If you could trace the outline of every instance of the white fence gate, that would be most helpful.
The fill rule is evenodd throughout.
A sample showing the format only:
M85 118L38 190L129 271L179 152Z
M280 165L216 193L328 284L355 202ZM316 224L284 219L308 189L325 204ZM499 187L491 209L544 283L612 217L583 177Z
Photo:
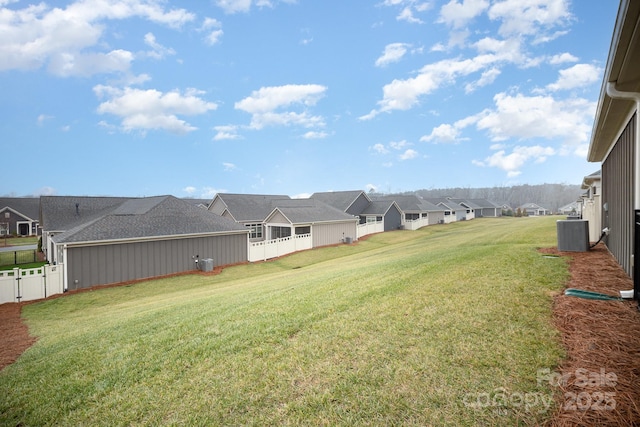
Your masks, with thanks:
M63 266L59 264L57 265L46 265L37 268L25 269L15 268L12 270L0 271L0 304L11 302L19 302L28 301L46 298L51 295L63 293L64 289L63 280Z
M249 261L252 262L270 259L285 255L291 253L312 248L312 239L310 234L303 234L263 241L250 243L249 250Z

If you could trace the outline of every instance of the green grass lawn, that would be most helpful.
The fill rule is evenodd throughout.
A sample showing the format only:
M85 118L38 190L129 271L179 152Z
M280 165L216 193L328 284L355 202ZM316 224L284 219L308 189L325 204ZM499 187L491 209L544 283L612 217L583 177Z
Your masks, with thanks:
M553 292L559 292L569 275L563 258L544 258L536 248L556 246L555 217L483 219L379 234L358 243L303 252L276 261L232 267L215 276L184 276L77 294L25 306L22 314L38 341L13 364L0 372L0 425L308 425L536 425L548 418L555 408L543 406L554 396L547 384L536 381L539 369L554 369L564 355L558 335L551 322Z

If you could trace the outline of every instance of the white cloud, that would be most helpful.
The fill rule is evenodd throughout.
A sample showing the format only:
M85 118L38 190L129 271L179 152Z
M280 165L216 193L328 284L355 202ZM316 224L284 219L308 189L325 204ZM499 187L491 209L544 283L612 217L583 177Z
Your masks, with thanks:
M323 139L327 137L328 133L321 131L308 131L310 132L306 132L303 136L304 139Z
M100 41L106 27L105 22L111 20L122 20L137 17L174 28L178 28L196 17L182 8L166 10L161 3L149 1L119 0L104 2L80 0L61 8L51 8L44 3L33 5L20 9L3 8L0 12L0 26L3 34L0 40L0 70L21 69L36 69L47 65L51 73L62 76L85 76L98 73L120 72L128 69L133 58L133 54L122 49L115 49L104 51Z
M187 89L184 94L176 90L164 93L154 89L144 90L127 87L123 89L108 86L98 85L94 87L94 91L99 98L108 98L108 100L101 103L96 111L101 114L111 114L121 118L121 127L125 132L138 130L143 131L159 129L181 134L198 129L178 117L178 115L200 115L217 108L216 104L205 101L200 97L203 93L194 89Z
M514 177L521 174L521 168L528 162L543 163L547 158L557 153L552 147L535 146L516 146L511 153L507 154L506 150L500 150L481 161L474 160L472 163L478 166L485 167L495 167L503 170L507 172L508 177Z
M463 0L460 3L455 0L450 0L448 4L443 5L440 11L440 15L437 22L446 24L456 29L463 28L474 18L484 12L489 6L489 2L486 0Z
M397 150L401 150L406 147L410 145L406 140L401 140L403 141L393 141L389 143L389 146L394 149Z
M45 122L54 118L54 116L47 115L43 114L40 114L37 118L37 122L38 126L40 126L44 125Z
M578 58L573 55L569 53L565 52L565 53L554 55L549 59L549 63L553 65L560 64L568 62L577 62Z
M499 32L503 37L520 36L528 36L533 35L539 38L551 39L559 34L556 34L552 37L548 36L545 31L556 26L565 24L572 19L569 9L568 0L503 0L493 3L488 12L489 19L501 21Z
M167 48L157 42L154 34L149 32L144 37L144 42L153 50L146 52L146 56L156 59L162 59L166 56L171 55L175 55L175 50L171 48Z
M306 109L316 104L319 99L323 97L327 87L315 84L306 85L288 85L272 87L265 87L253 92L250 96L235 103L235 108L246 112L252 115L250 127L254 129L260 129L269 125L280 126L296 125L307 127L324 126L324 119L320 116L314 116L309 114ZM295 106L302 107L304 111L300 112L290 111L279 112L277 111Z
M201 31L206 32L206 35L204 39L206 43L210 45L214 45L218 43L223 34L222 26L221 22L213 18L205 18L205 19L201 28Z
M229 14L240 13L244 13L249 12L254 4L258 7L273 7L276 0L216 0L215 4ZM297 0L281 0L285 3L295 3Z
M224 125L220 126L215 126L214 129L217 132L213 139L214 140L232 140L239 139L241 135L238 135L238 127L234 125Z
M377 143L370 147L370 149L379 154L386 154L390 151L383 145L385 144Z
M236 165L232 163L227 162L223 162L222 164L225 171L232 171L236 169Z
M471 59L448 59L429 64L422 68L417 76L403 80L396 79L383 87L383 99L378 102L379 108L359 118L367 121L382 112L389 112L395 110L407 110L415 106L418 102L420 97L430 94L442 86L454 82L456 77L463 76L476 72L497 60L496 56L488 55L481 55Z
M407 53L407 50L410 45L405 43L391 43L386 46L384 51L382 55L376 60L375 65L379 67L383 67L391 63L397 62L401 60L403 56Z
M188 194L192 194L195 193L196 189L196 188L192 186L188 186L184 188L183 191Z
M478 129L488 131L493 141L502 141L510 139L527 139L538 138L562 140L564 144L573 145L587 142L591 129L591 123L595 109L595 103L579 98L574 98L559 100L549 96L526 96L518 93L514 96L499 92L494 98L495 110L486 110L476 116Z
M406 151L402 153L399 157L399 159L403 161L405 160L409 160L417 157L420 154L415 150L411 149L407 149Z
M433 129L430 135L421 136L420 141L424 142L445 143L456 143L460 141L460 129L453 125L447 124L441 124Z
M470 93L481 87L483 87L492 84L495 80L501 73L500 69L496 68L492 68L483 72L478 80L472 82L465 85L465 93Z
M600 80L602 71L600 68L589 64L577 64L569 68L559 71L559 77L556 82L548 85L547 89L552 91L565 90L588 86Z

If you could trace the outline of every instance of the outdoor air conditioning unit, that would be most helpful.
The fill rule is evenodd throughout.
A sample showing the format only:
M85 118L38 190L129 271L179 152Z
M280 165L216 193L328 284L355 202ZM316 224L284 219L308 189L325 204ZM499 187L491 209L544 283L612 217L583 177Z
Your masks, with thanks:
M209 258L208 259L204 259L201 261L201 265L202 271L208 272L213 271L213 259Z
M558 251L565 251L584 252L589 250L589 229L587 220L558 220L557 225Z

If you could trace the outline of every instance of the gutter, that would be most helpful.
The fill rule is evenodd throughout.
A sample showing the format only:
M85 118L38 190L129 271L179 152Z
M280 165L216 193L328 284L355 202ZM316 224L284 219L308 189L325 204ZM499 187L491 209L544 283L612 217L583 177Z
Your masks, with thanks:
M640 92L630 92L618 90L616 87L616 82L608 82L606 86L606 92L609 97L613 99L621 99L634 101L636 105L635 134L634 151L635 155L634 162L635 173L634 192L634 210L640 210L640 128L640 119L639 115L640 111Z

